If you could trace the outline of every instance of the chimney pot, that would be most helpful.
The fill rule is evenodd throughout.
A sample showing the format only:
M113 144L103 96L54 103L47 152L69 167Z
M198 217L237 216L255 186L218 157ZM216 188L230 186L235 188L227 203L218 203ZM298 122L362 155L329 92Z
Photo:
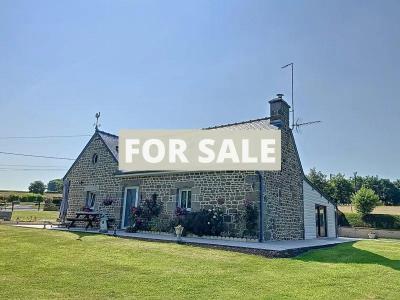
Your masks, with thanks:
M279 93L276 98L269 101L270 105L270 122L271 124L276 126L279 128L288 128L289 126L289 112L290 107L287 103L283 98L283 94Z

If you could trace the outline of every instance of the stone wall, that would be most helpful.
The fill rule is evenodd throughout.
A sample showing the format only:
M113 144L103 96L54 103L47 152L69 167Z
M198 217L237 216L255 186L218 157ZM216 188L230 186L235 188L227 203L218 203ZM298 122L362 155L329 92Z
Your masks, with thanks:
M374 232L376 234L376 238L400 239L400 230L377 229L369 228L344 227L343 227L338 227L338 234L340 237L361 238L369 238L368 235L370 232Z
M266 240L304 239L304 223L303 188L302 184L303 178L303 174L301 164L299 159L291 130L288 128L281 128L282 148L282 167L281 171L265 172L266 184Z
M101 139L96 133L84 151L67 174L67 179L71 181L69 193L69 207L67 217L74 217L76 211L81 211L85 203L87 191L91 191L96 193L95 210L103 212L113 218L120 215L121 207L122 191L120 185L120 179L116 178L114 174L118 171L118 164ZM102 202L107 198L113 198L113 205L105 207ZM92 158L94 154L98 154L98 161L93 165Z
M238 223L239 214L243 209L245 200L252 201L257 201L259 191L258 186L253 183L254 172L247 172L220 171L216 172L198 172L176 173L145 176L138 176L126 178L122 178L122 184L123 188L127 186L139 186L139 200L150 199L153 194L157 194L157 198L161 200L163 205L162 210L162 217L165 219L173 217L175 213L178 194L178 189L190 188L192 194L191 203L192 211L198 211L202 209L218 208L222 210L225 215L224 220L227 226L227 234L234 234L239 230Z

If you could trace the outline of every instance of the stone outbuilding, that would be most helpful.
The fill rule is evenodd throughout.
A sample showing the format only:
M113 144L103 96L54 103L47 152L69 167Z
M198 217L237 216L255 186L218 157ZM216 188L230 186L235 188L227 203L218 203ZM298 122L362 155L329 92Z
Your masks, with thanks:
M253 203L258 210L258 228L256 234L260 240L289 240L308 239L320 237L336 237L336 206L307 180L304 174L292 131L289 125L289 115L290 107L279 93L277 97L270 101L270 117L206 128L204 130L221 129L233 129L281 130L282 142L281 164L282 169L278 171L179 171L172 172L156 171L121 172L118 167L118 136L97 129L64 177L69 183L68 209L67 216L72 217L85 206L101 212L114 220L119 228L130 227L132 207L138 207L146 199L156 197L161 204L161 213L153 227L160 231L167 231L178 206L194 213L203 209L217 208L222 211L226 236L241 236L243 214L246 203Z

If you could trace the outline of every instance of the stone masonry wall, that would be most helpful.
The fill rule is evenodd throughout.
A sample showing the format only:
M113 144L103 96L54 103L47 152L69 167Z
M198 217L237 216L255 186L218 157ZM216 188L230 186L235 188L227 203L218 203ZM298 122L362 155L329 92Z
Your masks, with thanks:
M266 231L266 240L304 239L304 212L303 189L302 181L303 179L303 173L300 161L296 151L294 139L291 130L287 128L282 128L281 132L282 142L282 171L265 172L266 184Z
M95 135L93 139L71 169L66 178L71 181L69 193L69 207L67 217L75 217L75 211L81 211L85 204L86 196L86 192L89 191L96 193L95 210L103 212L113 218L120 213L121 207L122 191L120 187L120 179L113 176L118 170L118 164L114 159L99 136ZM107 198L113 199L113 205L105 207L102 202ZM95 164L92 163L92 158L94 154L98 154L98 162Z

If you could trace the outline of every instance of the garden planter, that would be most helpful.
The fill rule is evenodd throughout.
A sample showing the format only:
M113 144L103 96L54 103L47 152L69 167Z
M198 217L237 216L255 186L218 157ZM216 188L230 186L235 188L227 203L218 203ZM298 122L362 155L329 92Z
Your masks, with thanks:
M179 242L181 241L181 237L183 232L184 227L180 225L179 225L175 227L175 232L177 237L177 241Z

